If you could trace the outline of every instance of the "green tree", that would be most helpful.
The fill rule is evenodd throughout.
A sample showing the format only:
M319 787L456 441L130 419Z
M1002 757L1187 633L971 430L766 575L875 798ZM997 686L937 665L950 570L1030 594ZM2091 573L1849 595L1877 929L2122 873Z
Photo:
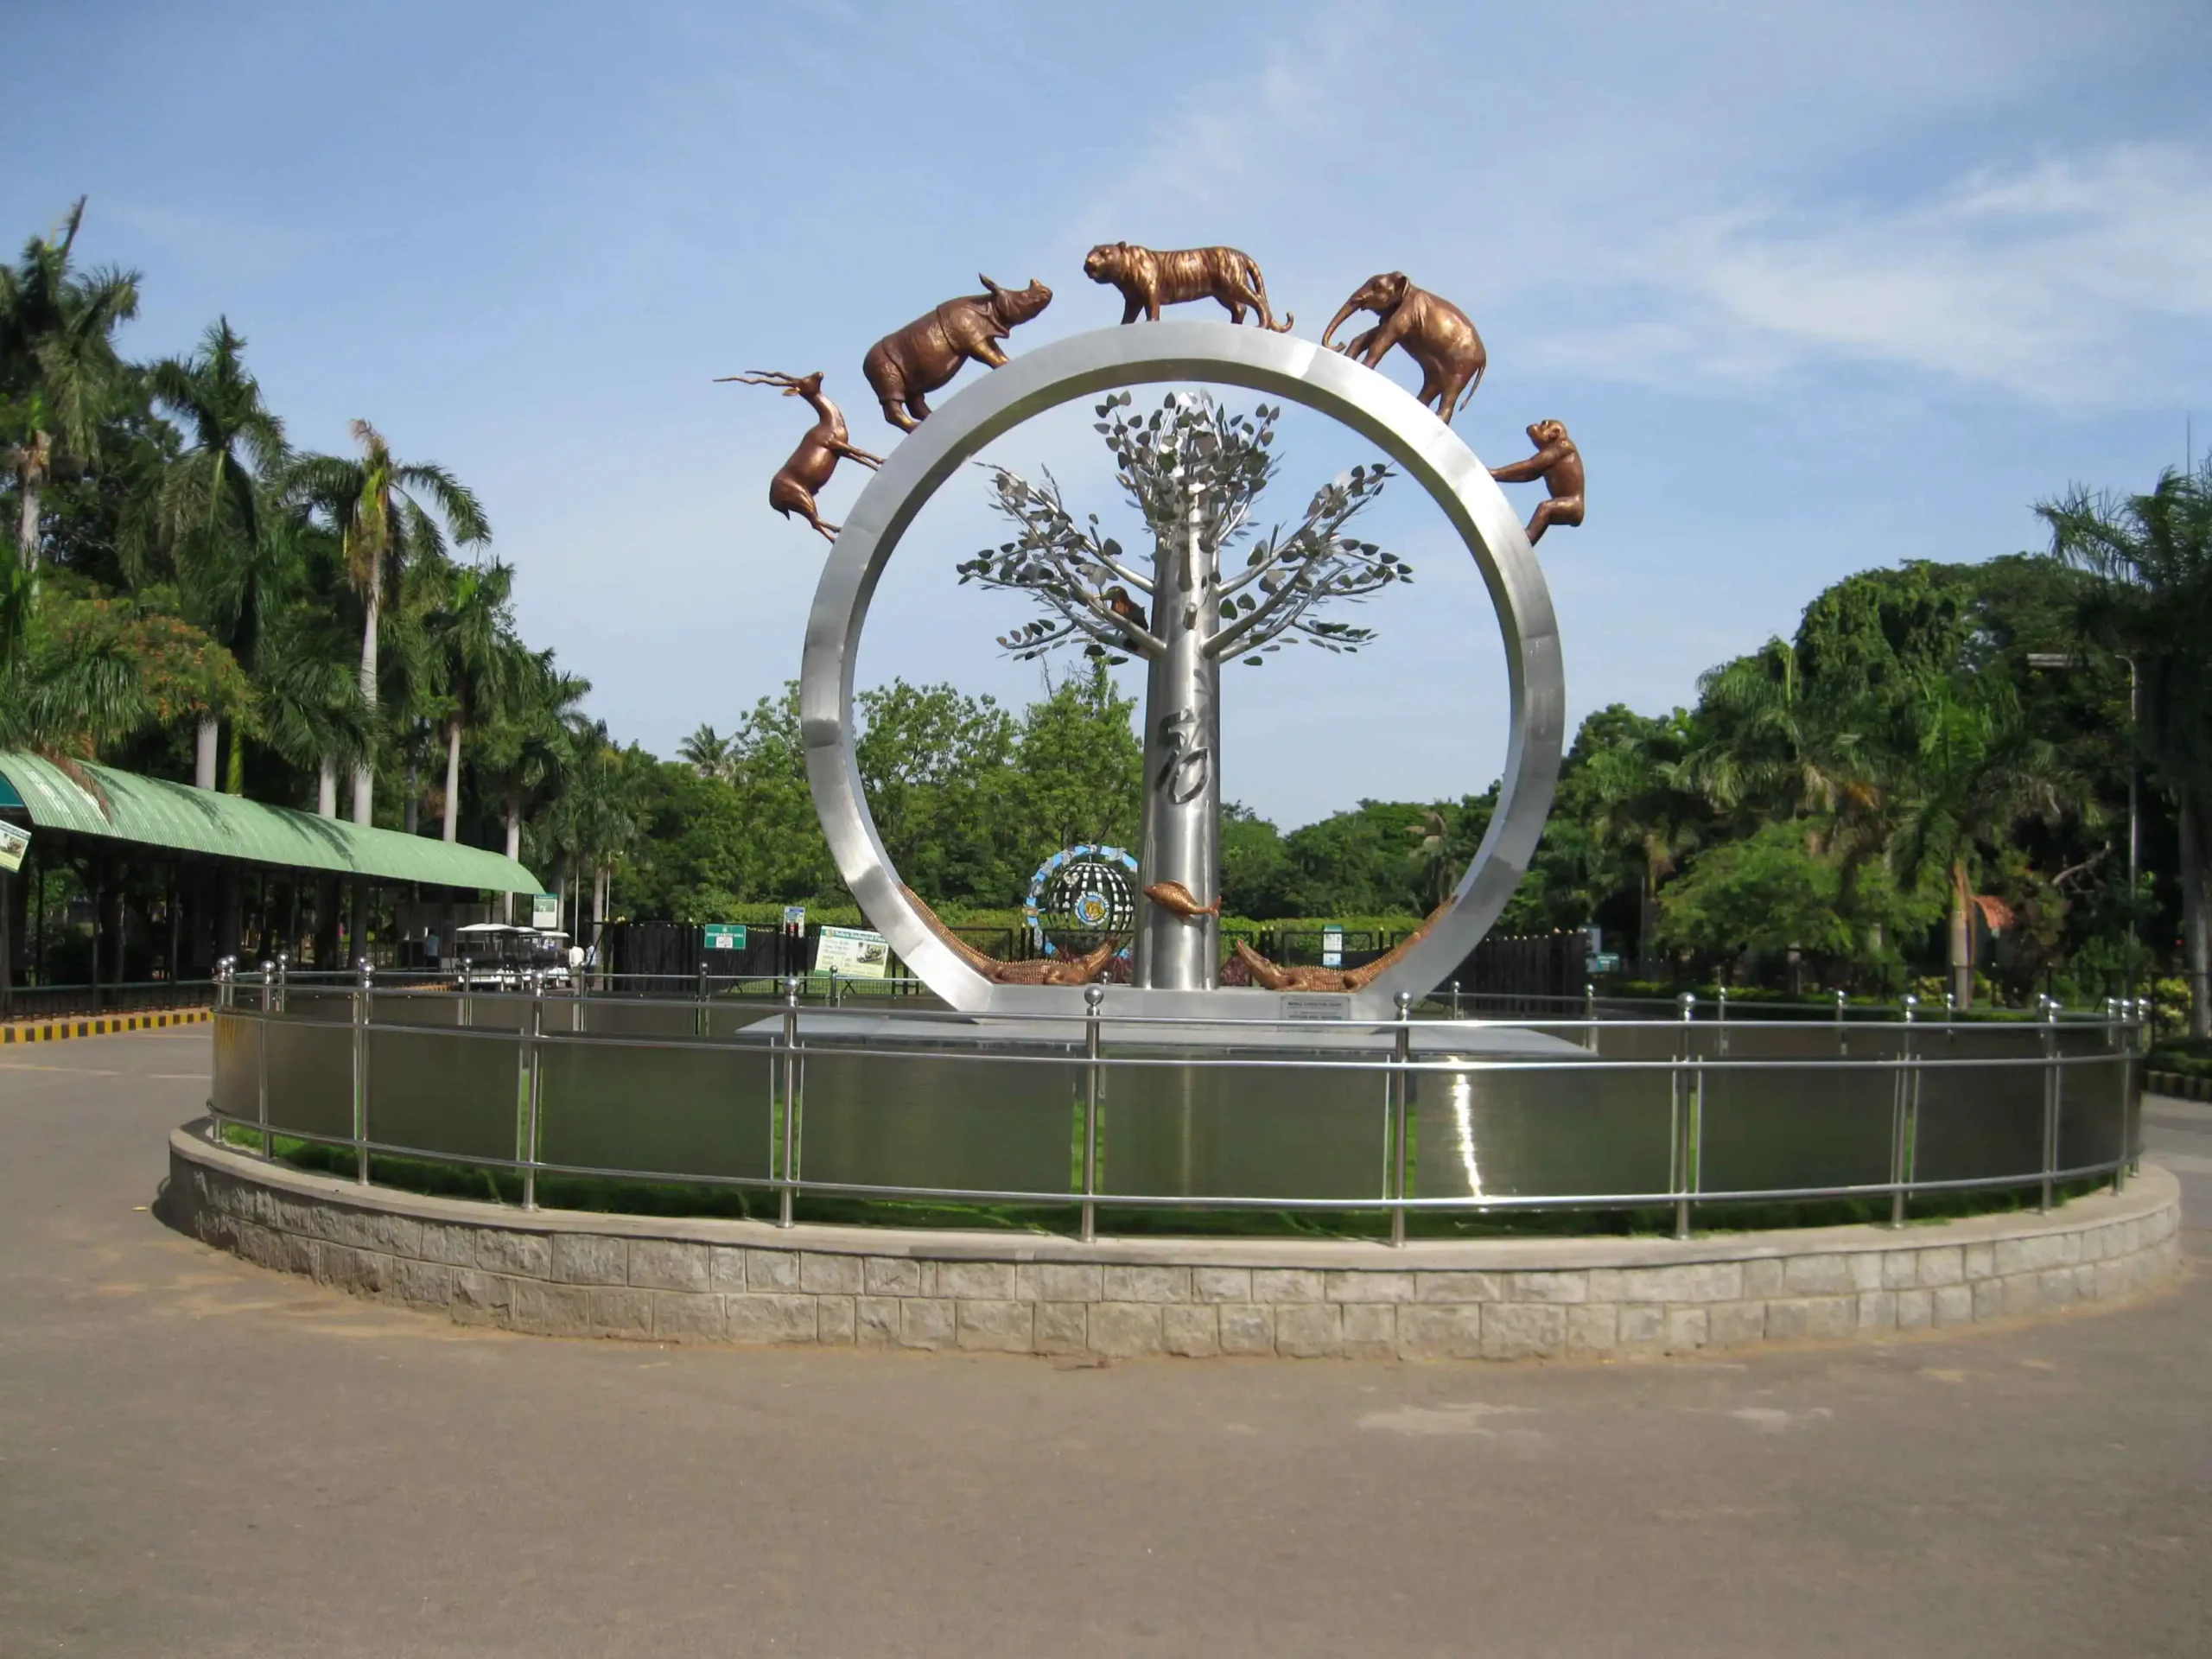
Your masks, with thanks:
M1892 855L1900 878L1909 886L1939 874L1948 897L1948 960L1951 992L1959 1008L1971 1006L1974 988L1974 940L1970 912L1986 859L2009 842L2015 826L2033 817L2055 823L2079 801L2079 794L2049 745L2025 729L2013 687L2001 677L1948 676L1924 677L1903 711L1904 724L1894 744L1911 774L1898 820Z
M365 421L355 420L350 429L362 453L358 460L313 454L296 461L286 472L285 491L321 514L340 539L346 566L361 599L364 613L359 674L362 700L372 710L378 703L379 626L385 605L394 595L410 563L444 556L448 531L456 544L469 546L488 543L491 530L475 495L443 467L434 463L399 461L382 435ZM354 770L352 817L359 824L372 822L373 772L365 760Z
M163 479L159 511L163 532L194 618L251 670L258 667L256 650L267 613L281 600L287 583L283 537L272 533L263 502L264 483L279 474L287 456L282 423L266 408L257 383L243 365L244 340L223 317L207 329L197 353L188 358L164 359L149 372L149 386L155 403L184 424L190 443ZM195 785L215 788L219 723L210 710L200 721L195 747ZM244 749L234 726L228 782L233 793L243 790Z
M58 471L73 471L98 456L100 423L124 371L113 345L113 332L137 313L137 275L113 268L73 272L70 258L86 205L80 197L54 235L29 240L17 265L0 267L0 420L5 420L6 458L17 487L16 551L25 568L35 571L41 562L42 492Z
M1135 842L1141 806L1142 754L1132 723L1135 701L1120 695L1103 664L1095 661L1063 680L1024 712L1012 759L1013 819L1020 843L1016 857L1039 856L1082 842L1096 842L1128 848Z
M442 696L445 756L442 836L449 843L458 841L463 738L494 717L520 677L524 653L518 642L512 615L512 568L497 561L452 570L443 593L426 620L432 675Z
M2095 646L2131 662L2139 683L2133 741L2177 812L2187 972L2190 988L2192 1036L2212 1036L2212 460L2194 474L2167 470L2149 493L2120 497L2077 491L2041 505L2037 511L2051 531L2050 557L2090 575L2094 584L2082 597L2079 614L2082 632Z

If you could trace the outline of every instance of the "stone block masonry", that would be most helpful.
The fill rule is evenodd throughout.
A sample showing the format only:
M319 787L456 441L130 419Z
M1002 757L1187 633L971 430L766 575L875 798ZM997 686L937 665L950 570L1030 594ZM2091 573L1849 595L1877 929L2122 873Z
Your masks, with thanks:
M1869 1226L1663 1239L1477 1240L1388 1248L1363 1243L1208 1239L1079 1242L1030 1236L849 1229L540 1211L416 1196L296 1171L215 1143L196 1125L173 1133L166 1220L263 1267L476 1324L534 1334L691 1343L832 1345L1064 1356L1500 1360L1648 1357L1789 1342L1860 1340L2001 1319L2054 1315L2154 1289L2179 1272L2178 1184L2152 1166L2122 1194L2094 1194L2045 1216L2025 1211L1897 1230Z

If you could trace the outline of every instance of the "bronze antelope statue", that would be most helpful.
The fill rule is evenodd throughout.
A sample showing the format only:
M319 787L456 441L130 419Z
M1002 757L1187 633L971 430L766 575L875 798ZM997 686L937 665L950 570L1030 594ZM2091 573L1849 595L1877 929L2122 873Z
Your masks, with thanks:
M881 466L883 458L853 447L842 411L822 391L822 371L801 378L773 372L755 371L743 375L717 378L716 384L733 383L782 387L785 396L804 397L819 417L771 481L769 505L787 518L796 512L826 538L834 541L839 527L824 522L819 515L815 496L829 482L840 459L849 459L873 468Z
M1453 303L1412 284L1402 271L1374 275L1345 301L1325 331L1321 343L1328 347L1334 330L1358 310L1376 314L1379 323L1338 348L1373 369L1394 346L1402 348L1422 369L1424 378L1418 399L1432 406L1446 424L1478 387L1486 367L1486 350L1471 321Z
M1262 270L1248 253L1225 246L1160 251L1122 241L1096 245L1085 257L1084 270L1094 282L1116 287L1124 296L1123 325L1134 323L1141 314L1154 322L1160 320L1161 306L1213 298L1230 309L1232 323L1242 325L1248 309L1256 312L1259 326L1274 332L1288 332L1295 318L1287 313L1279 324L1271 315Z
M985 293L950 300L875 343L865 358L862 371L880 403L886 419L908 432L930 413L924 394L947 385L967 360L977 361L995 369L1009 360L996 342L1007 337L1013 328L1036 317L1052 302L1052 291L1034 279L1024 289L1006 289L979 274Z

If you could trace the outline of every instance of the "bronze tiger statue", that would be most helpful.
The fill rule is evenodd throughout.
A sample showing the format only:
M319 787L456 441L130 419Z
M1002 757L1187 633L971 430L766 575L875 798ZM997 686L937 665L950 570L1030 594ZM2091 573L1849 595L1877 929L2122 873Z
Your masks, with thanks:
M1134 323L1141 314L1159 321L1162 306L1214 298L1229 309L1233 324L1243 324L1247 309L1255 311L1260 327L1276 332L1288 332L1295 318L1287 313L1279 324L1272 316L1260 267L1247 253L1225 246L1158 251L1123 241L1095 246L1085 257L1084 270L1094 282L1116 287L1125 298L1122 324Z

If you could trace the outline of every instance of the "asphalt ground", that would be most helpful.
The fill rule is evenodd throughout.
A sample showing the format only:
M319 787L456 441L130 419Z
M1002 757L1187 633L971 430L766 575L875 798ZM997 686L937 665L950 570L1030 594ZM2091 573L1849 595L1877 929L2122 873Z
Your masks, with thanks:
M2149 1142L2183 1181L2190 1276L2146 1301L2034 1325L1661 1363L1499 1365L1165 1360L1095 1369L979 1355L669 1349L474 1332L259 1270L171 1233L152 1214L171 1128L204 1101L206 1029L90 1039L0 1058L0 1655L1471 1654L1533 1656L2212 1653L2212 1281L2202 1217L2212 1215L2212 1108L2151 1099Z

